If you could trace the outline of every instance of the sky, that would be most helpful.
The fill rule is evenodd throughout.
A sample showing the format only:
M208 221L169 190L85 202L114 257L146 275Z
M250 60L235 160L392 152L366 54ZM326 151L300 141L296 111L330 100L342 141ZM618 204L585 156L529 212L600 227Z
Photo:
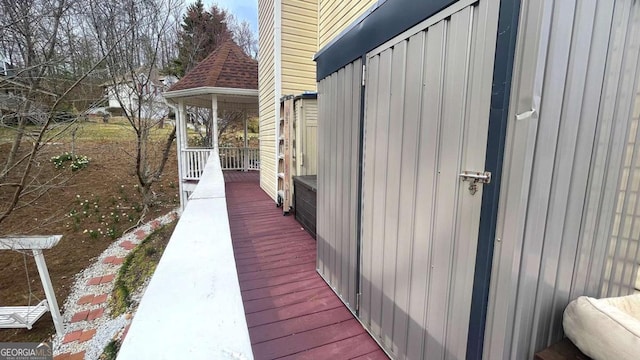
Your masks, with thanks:
M228 10L237 17L240 21L247 20L251 25L252 30L257 34L258 28L257 24L258 12L257 8L258 4L258 0L202 0L207 9L211 4L215 3L219 6ZM196 0L191 0L187 2L192 4Z

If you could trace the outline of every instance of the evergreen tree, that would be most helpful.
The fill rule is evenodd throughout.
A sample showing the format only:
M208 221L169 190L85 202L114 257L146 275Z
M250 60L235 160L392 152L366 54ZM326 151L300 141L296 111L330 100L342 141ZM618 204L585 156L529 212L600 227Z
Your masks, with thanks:
M214 3L209 10L205 10L202 0L198 0L197 2L188 6L186 13L183 18L179 35L178 56L164 72L181 77L207 56L221 44L226 39L232 38L232 33L228 26L229 14Z

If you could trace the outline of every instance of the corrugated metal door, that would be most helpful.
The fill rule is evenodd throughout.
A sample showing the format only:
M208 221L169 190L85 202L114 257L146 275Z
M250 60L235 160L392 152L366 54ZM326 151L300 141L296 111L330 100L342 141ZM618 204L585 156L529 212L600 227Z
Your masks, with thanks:
M362 215L362 253L360 318L382 345L394 358L423 359L461 359L465 358L482 194L481 184L475 192L458 175L463 171L483 171L484 167L499 0L459 2L368 54L366 67Z
M362 71L362 61L358 59L325 78L318 85L318 154L317 233L317 270L350 309L355 312L358 274L357 255L358 173L358 166L360 143L360 122Z

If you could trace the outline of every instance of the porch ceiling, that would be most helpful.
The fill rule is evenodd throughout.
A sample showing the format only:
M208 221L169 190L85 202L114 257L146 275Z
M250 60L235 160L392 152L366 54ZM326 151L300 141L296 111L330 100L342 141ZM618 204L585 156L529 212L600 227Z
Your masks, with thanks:
M214 87L199 87L201 88L171 91L164 93L165 98L172 103L177 104L183 102L185 106L192 106L204 108L211 108L212 104L212 100L214 96L217 98L217 107L219 111L229 110L230 111L245 111L250 115L258 115L258 91L253 89L218 88Z

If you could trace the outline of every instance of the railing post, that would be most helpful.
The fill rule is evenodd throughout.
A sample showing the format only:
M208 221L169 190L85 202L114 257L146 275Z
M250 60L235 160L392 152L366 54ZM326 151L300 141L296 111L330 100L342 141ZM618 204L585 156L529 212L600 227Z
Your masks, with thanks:
M243 164L243 171L246 172L249 170L249 154L248 149L249 148L245 147L243 149L243 155L244 159Z

